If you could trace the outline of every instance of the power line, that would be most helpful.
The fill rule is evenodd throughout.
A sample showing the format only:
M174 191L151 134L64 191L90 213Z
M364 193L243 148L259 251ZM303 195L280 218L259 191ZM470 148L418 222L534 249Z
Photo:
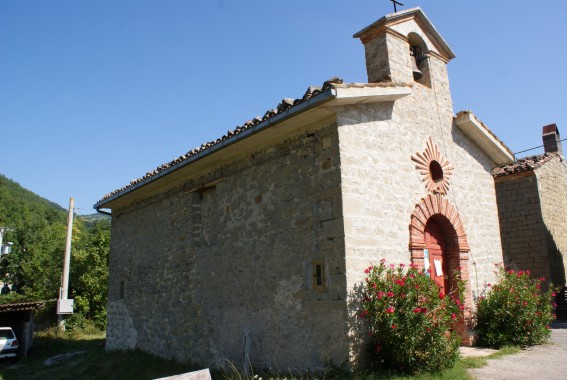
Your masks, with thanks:
M513 154L515 155L529 151L543 147L545 146L543 145L542 145L535 147L531 148L521 151L514 153ZM558 142L561 142L567 140L567 138L565 139L563 139Z

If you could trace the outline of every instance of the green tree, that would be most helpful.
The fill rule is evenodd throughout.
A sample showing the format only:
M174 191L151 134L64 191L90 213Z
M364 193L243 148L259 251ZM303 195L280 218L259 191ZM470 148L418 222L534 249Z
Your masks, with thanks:
M86 318L94 321L97 326L103 328L106 323L106 312L108 285L108 270L110 231L110 220L102 220L89 224L82 224L82 233L81 238L73 252L71 259L71 282L72 294L75 300L75 312L80 314Z
M38 239L27 246L25 250L20 253L19 269L14 272L14 282L25 294L34 298L46 300L58 298L59 291L65 242L66 229L65 225L57 223L45 226L40 230Z
M6 234L5 240L14 242L12 253L0 261L0 280L16 285L21 293L31 300L52 300L58 298L60 288L66 236L67 212L59 206L23 188L19 184L0 175L0 226L7 226L15 229ZM77 318L85 318L93 320L99 327L104 327L106 320L106 313L110 227L110 219L98 215L87 217L76 217L73 226L73 239L71 253L70 291L68 296L75 298L75 313ZM0 302L9 302L9 297L0 298Z

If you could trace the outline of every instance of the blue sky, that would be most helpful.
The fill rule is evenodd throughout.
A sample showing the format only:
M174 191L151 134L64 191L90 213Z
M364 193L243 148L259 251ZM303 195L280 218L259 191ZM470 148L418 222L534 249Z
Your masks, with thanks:
M389 0L1 0L0 9L0 173L36 193L66 208L71 195L80 214L93 213L92 205L104 195L202 143L211 140L276 106L285 97L301 97L309 85L319 85L336 75L348 82L366 82L363 45L351 35L394 10ZM561 131L567 131L567 44L567 0L401 0L405 9L420 6L458 57L448 65L455 112L470 109L515 152L541 145L541 126L555 122Z

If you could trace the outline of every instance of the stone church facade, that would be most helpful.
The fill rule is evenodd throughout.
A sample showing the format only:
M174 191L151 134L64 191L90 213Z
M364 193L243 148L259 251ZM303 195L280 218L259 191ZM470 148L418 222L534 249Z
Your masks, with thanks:
M353 293L364 279L364 268L383 259L393 263L412 263L432 269L432 276L442 278L460 266L467 283L467 307L472 308L472 296L495 279L494 264L503 261L493 169L513 162L512 152L470 112L453 113L446 65L455 55L419 7L388 15L354 35L364 43L369 83L346 83L335 77L320 88L310 87L301 99L283 99L277 108L172 161L104 197L95 206L96 210L111 209L112 221L107 340L107 349L139 349L162 356L218 367L230 362L243 366L308 369L322 368L328 362L356 361L356 338L351 326L357 307ZM438 252L444 273L436 273L430 253ZM429 245L431 235L437 240L435 247Z

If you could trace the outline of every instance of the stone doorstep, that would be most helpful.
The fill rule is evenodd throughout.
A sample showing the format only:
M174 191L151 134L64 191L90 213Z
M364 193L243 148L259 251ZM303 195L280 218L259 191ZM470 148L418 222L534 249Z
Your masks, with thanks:
M211 380L211 376L208 368L206 369L200 370L172 376L155 379L153 380Z
M462 346L459 349L461 356L465 358L468 357L481 357L488 356L494 353L498 352L498 350L494 349L476 347L472 347Z

